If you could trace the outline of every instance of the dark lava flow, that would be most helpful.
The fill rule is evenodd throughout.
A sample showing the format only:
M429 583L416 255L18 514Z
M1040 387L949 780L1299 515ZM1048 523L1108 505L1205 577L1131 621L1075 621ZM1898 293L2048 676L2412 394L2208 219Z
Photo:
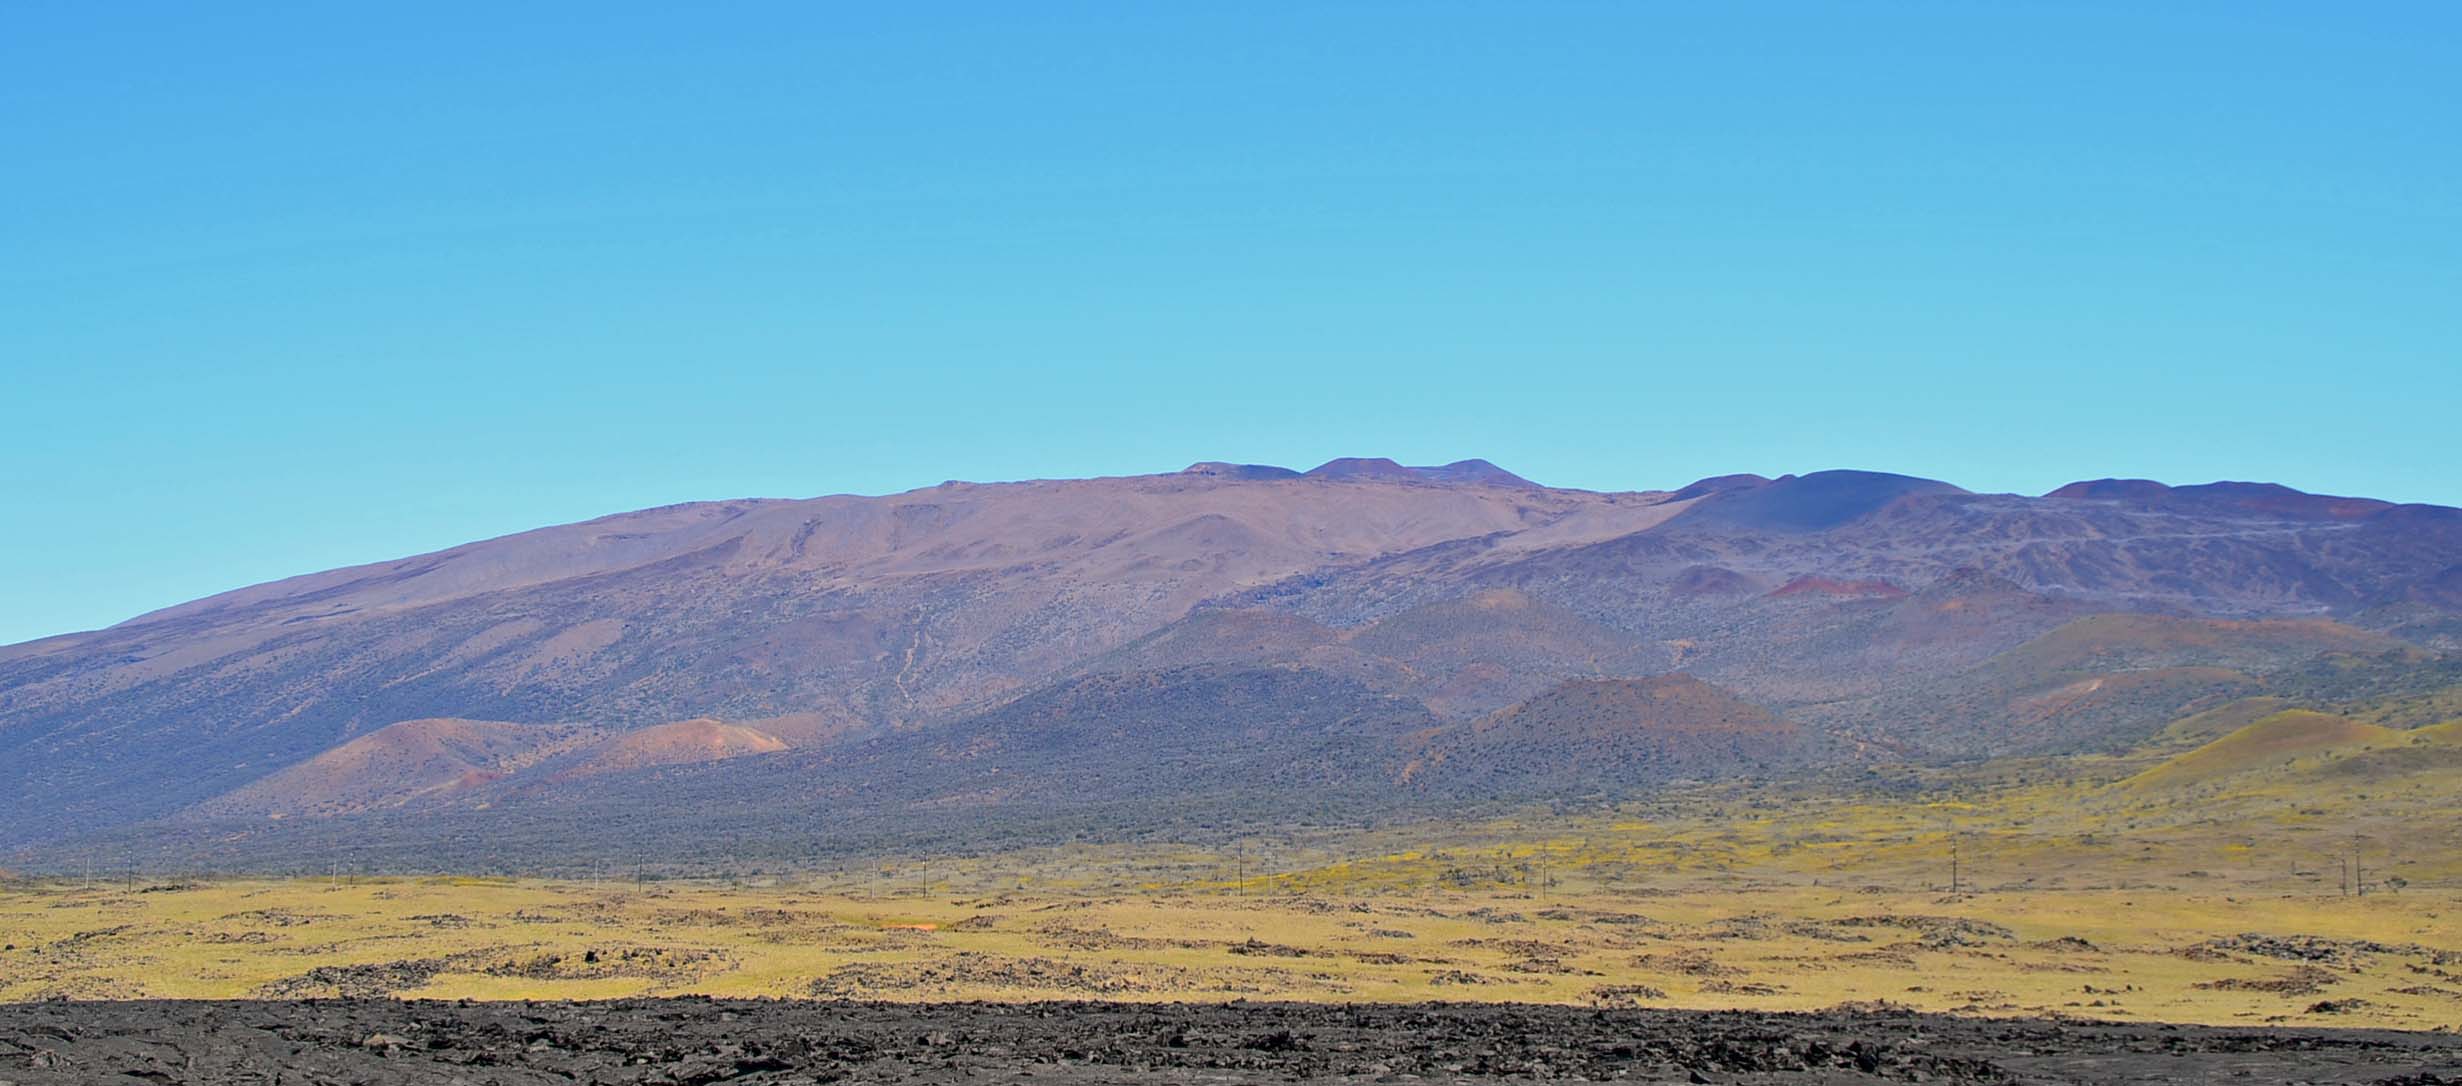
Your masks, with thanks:
M2220 1028L1952 1018L1893 1012L1784 1014L1587 1009L1514 1005L1135 1004L1079 1003L925 1005L681 998L603 1002L402 1002L381 1000L58 1002L0 1005L0 1085L137 1083L236 1084L826 1083L1032 1083L1465 1082L1555 1080L1710 1083L2339 1083L2411 1086L2462 1084L2462 1038L2449 1033Z

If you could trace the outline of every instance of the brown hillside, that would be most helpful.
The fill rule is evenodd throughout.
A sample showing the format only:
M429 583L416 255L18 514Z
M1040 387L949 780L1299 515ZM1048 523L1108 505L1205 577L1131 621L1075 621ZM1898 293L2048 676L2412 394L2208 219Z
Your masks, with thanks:
M533 725L457 719L423 719L392 724L198 806L193 814L210 817L259 816L275 818L353 813L466 797L529 767L588 744L605 734L597 728L567 725Z
M579 752L579 760L556 775L560 781L658 766L705 763L788 750L790 745L774 735L743 726L706 719L694 719L635 730L612 736Z

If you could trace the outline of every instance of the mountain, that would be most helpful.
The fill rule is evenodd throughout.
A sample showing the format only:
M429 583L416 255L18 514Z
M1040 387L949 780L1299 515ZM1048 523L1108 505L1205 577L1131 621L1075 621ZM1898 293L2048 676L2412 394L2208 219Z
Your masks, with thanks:
M399 819L446 818L478 839L586 842L640 810L689 825L831 826L894 835L904 823L865 815L889 796L1010 815L1098 796L1126 823L1272 803L1295 810L1418 803L1428 787L1497 798L1868 758L1950 758L2145 739L2176 717L2242 697L2317 697L2340 687L2427 692L2462 630L2462 512L2243 485L2078 484L2042 497L1972 493L1944 482L1870 472L1716 476L1676 489L1605 493L1539 486L1480 459L1426 467L1349 457L1306 470L1208 461L1165 475L937 486L883 497L733 500L643 510L222 593L97 630L0 648L0 847L38 850L94 834L207 833L227 821L233 849L303 847L309 832L265 824L330 818L391 841L421 839ZM1673 704L1714 703L1704 689L1782 722L1786 757L1726 757L1710 732L1643 728ZM1605 753L1609 768L1539 753L1569 734ZM1573 705L1593 695L1614 723L1575 727Z

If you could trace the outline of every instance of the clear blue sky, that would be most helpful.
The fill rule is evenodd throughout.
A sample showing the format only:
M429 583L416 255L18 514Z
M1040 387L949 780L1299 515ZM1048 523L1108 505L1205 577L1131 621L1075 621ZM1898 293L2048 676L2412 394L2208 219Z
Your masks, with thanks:
M2309 489L2462 505L2462 6L2444 3L1432 4L149 4L15 1L0 10L0 643L87 627L236 585L631 508L691 499L892 491L942 480L1147 472L1214 458L1306 465L1345 453L1434 461L1482 455L1543 482L1601 488L1672 486L1709 473L1866 467L2034 493L2082 476L2270 479Z

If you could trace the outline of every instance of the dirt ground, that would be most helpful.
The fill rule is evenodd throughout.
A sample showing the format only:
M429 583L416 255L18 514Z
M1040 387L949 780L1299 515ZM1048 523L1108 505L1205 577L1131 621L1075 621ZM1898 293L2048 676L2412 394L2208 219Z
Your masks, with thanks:
M1701 1083L2334 1083L2417 1086L2462 1082L2462 1037L2438 1033L2189 1027L1969 1019L1895 1012L1787 1014L1594 1009L1506 1004L1401 1005L1025 1003L905 1004L679 998L603 1002L433 1002L378 1000L65 1002L0 1005L0 1084L384 1084L968 1082L1233 1083L1321 1080L1372 1082L1631 1081Z

